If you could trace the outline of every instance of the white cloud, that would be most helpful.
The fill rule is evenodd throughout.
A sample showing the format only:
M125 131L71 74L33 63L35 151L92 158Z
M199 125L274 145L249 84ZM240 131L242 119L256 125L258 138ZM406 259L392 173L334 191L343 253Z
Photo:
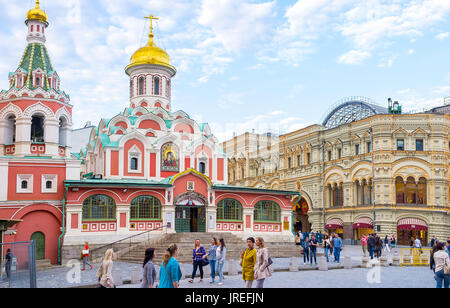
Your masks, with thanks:
M352 50L348 52L339 56L338 61L339 63L344 64L356 65L360 64L365 60L371 56L369 52L365 51L357 50Z
M441 33L437 35L436 36L437 39L442 40L443 40L449 37L450 33L448 32L444 32L446 33Z

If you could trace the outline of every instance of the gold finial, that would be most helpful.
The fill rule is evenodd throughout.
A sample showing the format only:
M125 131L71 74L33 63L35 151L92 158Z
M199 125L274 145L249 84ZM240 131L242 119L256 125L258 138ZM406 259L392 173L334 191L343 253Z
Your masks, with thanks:
M149 35L152 39L154 35L153 34L153 20L159 20L159 18L155 17L151 14L150 16L145 16L146 19L150 19L150 33Z
M39 7L40 1L38 0L36 0L36 8L41 8Z

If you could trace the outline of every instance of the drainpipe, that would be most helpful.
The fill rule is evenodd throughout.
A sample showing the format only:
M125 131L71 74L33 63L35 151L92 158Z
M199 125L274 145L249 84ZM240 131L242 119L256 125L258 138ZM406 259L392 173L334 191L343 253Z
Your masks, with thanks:
M61 248L62 250L61 243L62 237L64 236L65 232L65 214L66 198L68 190L68 186L66 184L65 186L65 190L63 200L62 199L63 203L62 215L63 213L62 222L62 234L59 236L58 241L58 262L61 266L62 260L62 256Z

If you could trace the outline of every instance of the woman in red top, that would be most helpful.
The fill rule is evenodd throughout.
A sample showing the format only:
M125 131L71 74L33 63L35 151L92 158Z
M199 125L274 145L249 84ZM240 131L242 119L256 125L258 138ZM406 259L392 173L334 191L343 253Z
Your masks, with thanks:
M82 250L83 267L82 271L85 271L86 269L86 264L89 265L91 270L93 269L93 266L87 262L89 255L89 247L88 242L85 242L85 247L83 251Z
M364 253L364 257L366 257L367 251L367 244L368 238L365 236L367 235L363 235L361 239L363 252Z

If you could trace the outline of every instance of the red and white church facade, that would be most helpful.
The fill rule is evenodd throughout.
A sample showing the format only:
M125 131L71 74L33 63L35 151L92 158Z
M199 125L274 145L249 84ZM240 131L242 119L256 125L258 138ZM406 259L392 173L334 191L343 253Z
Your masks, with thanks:
M15 226L14 235L7 235L4 241L18 241L34 239L40 243L38 258L50 259L54 264L70 255L87 241L93 246L107 244L146 231L154 230L150 236L159 237L166 233L185 232L230 232L243 237L262 235L269 240L292 240L292 199L298 193L291 191L280 191L228 186L226 157L207 123L198 123L182 111L172 111L171 96L172 79L176 73L167 53L155 45L151 27L148 44L134 53L125 71L130 78L130 106L111 119L103 119L94 127L80 152L71 154L72 108L68 95L60 90L60 79L51 64L45 45L45 31L48 25L47 17L38 5L27 14L28 44L18 69L10 75L10 90L0 92L0 173L5 175L0 186L0 218L23 220Z

